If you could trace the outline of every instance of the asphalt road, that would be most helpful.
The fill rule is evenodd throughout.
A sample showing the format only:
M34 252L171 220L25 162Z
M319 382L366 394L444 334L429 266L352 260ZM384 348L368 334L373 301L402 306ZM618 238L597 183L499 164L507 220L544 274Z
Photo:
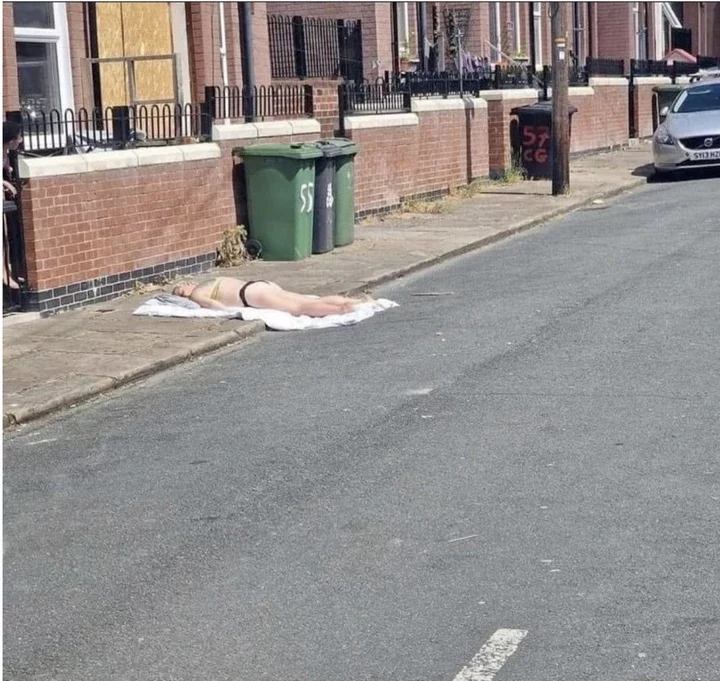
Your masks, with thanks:
M720 381L720 179L647 186L629 197L586 211L380 290L402 305L350 329L267 335L255 344L209 357L15 434L5 440L5 679L68 681L454 681L648 681L717 681L720 677ZM517 650L488 649L463 673L480 648L503 628L519 632Z

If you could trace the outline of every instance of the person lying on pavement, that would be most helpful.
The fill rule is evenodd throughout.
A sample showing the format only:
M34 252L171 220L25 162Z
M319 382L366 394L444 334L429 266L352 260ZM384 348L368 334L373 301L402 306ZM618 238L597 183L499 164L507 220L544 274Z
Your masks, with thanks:
M329 296L317 297L286 291L275 283L262 280L245 281L229 277L219 277L197 283L186 283L177 285L173 290L173 295L185 297L203 307L213 309L224 309L242 307L251 307L261 309L272 309L287 312L295 316L323 317L352 312L357 305L372 299L368 297L363 299L340 296Z

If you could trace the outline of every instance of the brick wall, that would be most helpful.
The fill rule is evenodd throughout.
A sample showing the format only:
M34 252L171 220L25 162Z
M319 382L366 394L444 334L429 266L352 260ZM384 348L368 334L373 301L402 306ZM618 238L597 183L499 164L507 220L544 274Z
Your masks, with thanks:
M188 47L190 55L193 101L198 102L204 101L204 88L208 85L217 85L222 83L222 74L219 56L219 32L217 24L217 3L211 3L191 2L189 6Z
M259 2L252 2L251 6L252 16L253 44L254 75L257 86L268 85L272 82L268 33L267 18L268 10L267 3Z
M310 141L319 138L315 133L305 134L221 141L217 144L184 146L190 155L202 147L219 148L220 157L48 176L31 176L24 183L22 199L31 307L40 310L59 310L112 298L132 288L136 281L147 281L160 274L188 273L211 267L223 230L246 220L242 164L233 160L232 149L261 143ZM110 168L134 150L93 155L91 162ZM51 159L50 164L84 163L84 156ZM166 153L178 154L180 147L168 147ZM162 153L160 148L136 152Z
M88 109L94 106L92 85L84 60L88 55L85 32L84 3L80 2L68 2L66 5L71 73L72 72L74 108L79 108L83 107Z
M469 179L488 176L487 135L487 117L485 108L462 109L418 112L414 114L396 114L384 117L391 125L347 130L347 136L359 144L360 152L356 158L356 210L361 213L383 210L398 205L403 198L425 194L444 193L450 189L467 183ZM391 123L402 120L411 124L395 126Z
M79 283L161 265L173 261L205 255L214 251L222 230L235 224L232 189L224 180L226 175L218 158L197 161L173 163L29 179L23 190L22 200L30 288L36 292L47 292Z
M4 111L16 111L19 107L19 98L17 64L14 33L14 18L13 3L9 2L4 2L2 6L3 18L3 64L2 68L3 78L3 103Z
M634 123L638 138L650 137L654 131L654 98L653 87L672 82L669 78L658 78L636 78L634 92Z
M628 85L625 79L617 79L617 85L598 84L592 87L593 95L575 95L573 91L586 91L586 88L570 89L570 103L578 107L578 112L573 116L572 125L571 152L581 152L628 144L629 126L629 104Z
M596 6L597 20L597 54L600 58L623 59L628 60L635 57L635 40L632 7L632 3L626 2L597 2Z

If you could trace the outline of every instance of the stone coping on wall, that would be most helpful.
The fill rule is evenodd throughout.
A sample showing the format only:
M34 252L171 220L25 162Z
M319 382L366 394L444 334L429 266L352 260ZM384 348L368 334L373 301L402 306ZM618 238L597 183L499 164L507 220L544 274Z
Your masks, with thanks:
M672 84L672 79L668 77L662 76L635 76L633 79L633 83L636 85L654 85L652 86L667 84Z
M220 158L222 149L215 143L197 143L184 145L142 148L102 152L92 152L85 154L35 158L20 158L18 165L20 179L28 179L122 169L171 163L188 162Z
M593 96L595 92L594 88L589 86L572 86L568 88L568 97L589 96ZM548 88L548 98L551 98L552 94L552 88Z
M620 86L627 87L629 84L629 80L627 77L619 76L614 76L610 77L590 77L587 84L591 87L613 86L617 87Z
M425 99L413 98L411 102L411 111L415 113L474 109L487 109L487 100L480 98L475 98L467 96L461 97L460 96L449 98L433 98Z
M345 116L345 126L346 130L357 130L390 127L415 126L419 125L419 116L414 113L390 113L386 114L376 114L349 116Z
M499 101L534 98L537 98L538 94L537 90L529 88L523 89L515 89L497 90L479 91L478 96L486 101Z
M212 130L212 141L220 141L245 139L249 140L269 137L290 136L304 134L321 134L321 123L315 119L296 119L298 120L270 121L251 123L230 123L226 124L218 123L214 124Z

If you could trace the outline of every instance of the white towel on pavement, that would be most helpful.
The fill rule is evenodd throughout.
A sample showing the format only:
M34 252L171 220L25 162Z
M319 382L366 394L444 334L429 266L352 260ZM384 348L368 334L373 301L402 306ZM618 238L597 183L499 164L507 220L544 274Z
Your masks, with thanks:
M215 318L228 319L235 318L247 321L258 320L264 322L268 329L282 331L316 329L352 325L371 317L376 313L398 306L395 302L386 299L382 299L360 303L349 313L318 318L303 316L295 316L283 311L245 307L230 308L222 310L203 308L196 303L184 298L165 294L161 294L146 301L134 311L133 315L146 316L190 318Z

